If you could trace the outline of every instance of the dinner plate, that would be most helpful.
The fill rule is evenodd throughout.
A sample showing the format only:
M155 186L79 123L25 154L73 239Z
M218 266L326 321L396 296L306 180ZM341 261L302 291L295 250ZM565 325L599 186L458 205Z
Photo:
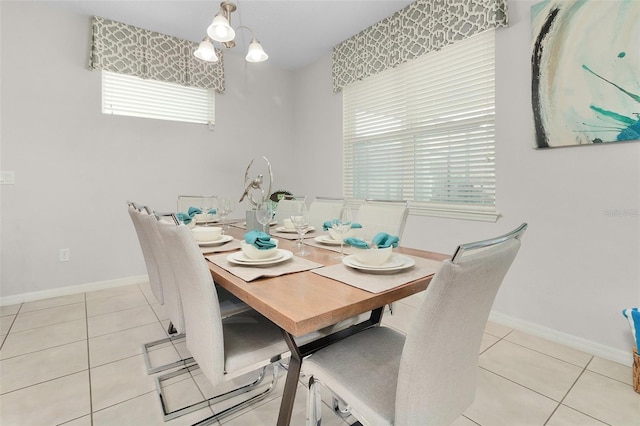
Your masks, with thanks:
M217 218L210 218L212 219L207 219L201 220L203 219L198 220L198 219L195 220L196 224L207 223L214 223L219 222L219 219Z
M198 245L201 246L220 245L230 241L234 238L230 235L221 235L218 239L211 241L204 241L206 242L201 241L197 241Z
M368 272L379 273L395 272L410 268L415 265L415 260L409 257L398 254L392 254L390 258L386 262L381 265L376 266L363 264L356 260L355 255L350 255L343 258L343 262L346 266Z
M321 235L314 238L315 241L323 244L332 245L340 245L342 241L338 240L335 240L328 235Z
M275 227L275 231L285 233L297 233L297 230L294 228L287 228L283 226L280 226L276 228ZM312 226L311 226L305 231L307 232L311 232L315 230L316 229Z
M238 265L251 266L262 266L271 265L283 262L293 257L293 253L291 251L283 249L277 249L276 255L272 257L264 259L250 259L241 251L236 252L232 253L227 256L227 260L231 263Z

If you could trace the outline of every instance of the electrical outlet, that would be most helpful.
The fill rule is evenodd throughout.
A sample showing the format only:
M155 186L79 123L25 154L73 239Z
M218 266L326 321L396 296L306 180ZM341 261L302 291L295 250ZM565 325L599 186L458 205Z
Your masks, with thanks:
M70 249L60 249L59 254L59 261L62 262L66 262L70 260Z

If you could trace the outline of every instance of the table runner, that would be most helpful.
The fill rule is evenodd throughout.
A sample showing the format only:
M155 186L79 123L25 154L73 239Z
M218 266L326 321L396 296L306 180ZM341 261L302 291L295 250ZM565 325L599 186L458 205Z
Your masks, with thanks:
M215 264L228 271L234 275L248 282L263 277L274 277L292 273L305 271L316 268L322 267L323 265L294 255L291 259L274 265L261 267L259 266L245 266L233 264L227 261L228 252L216 255L204 256L207 260Z
M313 270L312 272L344 283L372 293L380 293L423 277L431 275L437 272L440 268L441 262L408 255L401 255L412 258L415 262L414 266L405 270L393 273L376 274L366 272L348 267L342 263Z

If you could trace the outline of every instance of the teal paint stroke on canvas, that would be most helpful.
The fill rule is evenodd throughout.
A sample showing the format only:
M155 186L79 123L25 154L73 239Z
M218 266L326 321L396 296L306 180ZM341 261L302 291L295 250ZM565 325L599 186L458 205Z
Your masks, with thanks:
M640 16L640 0L614 0L610 1L588 0L548 0L531 6L532 28L532 102L536 133L536 147L540 148L636 140L640 140Z

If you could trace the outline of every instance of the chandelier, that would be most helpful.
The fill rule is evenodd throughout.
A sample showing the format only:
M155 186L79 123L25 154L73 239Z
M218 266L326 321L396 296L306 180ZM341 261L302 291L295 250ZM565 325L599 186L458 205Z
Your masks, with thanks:
M219 42L226 48L233 48L236 44L234 40L237 30L244 29L248 30L252 37L245 60L249 62L261 62L266 61L268 57L259 41L255 37L251 29L245 26L238 26L235 31L231 26L231 13L237 10L237 6L233 3L228 1L223 1L220 5L220 10L214 17L212 22L207 29L207 35L200 44L194 55L201 60L209 62L214 62L218 61L213 41Z

